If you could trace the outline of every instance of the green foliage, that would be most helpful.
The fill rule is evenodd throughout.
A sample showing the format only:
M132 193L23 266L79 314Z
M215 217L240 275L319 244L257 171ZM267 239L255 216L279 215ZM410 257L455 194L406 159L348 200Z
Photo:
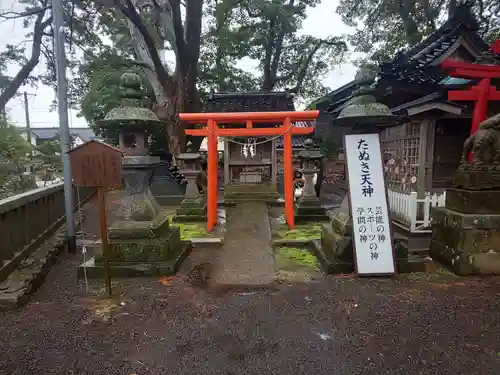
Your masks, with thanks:
M98 58L90 61L80 67L79 74L80 79L79 84L79 94L81 98L81 111L79 115L85 118L96 133L102 135L106 138L117 139L116 130L111 129L107 133L96 125L95 121L102 120L110 110L119 106L121 102L122 89L120 85L120 78L123 73L127 71L132 71L140 75L143 79L144 89L146 93L145 104L150 105L156 101L153 89L151 88L145 75L145 67L112 51L106 51Z
M53 140L51 141L47 141L36 147L33 158L33 161L38 169L48 169L52 171L62 171L61 149L59 140Z
M332 158L337 156L338 152L338 150L340 147L337 139L336 139L329 134L327 133L328 134L316 140L318 143L321 151L325 156L326 158L330 160Z
M30 179L24 178L22 174L25 166L29 164L30 156L32 149L31 145L25 140L17 128L10 125L4 118L0 122L0 200L16 193L33 187L34 180Z
M25 84L34 85L41 83L55 88L56 80L56 68L54 50L51 3L47 0L20 0L16 8L17 12L3 12L2 18L21 20L27 39L16 45L8 44L0 54L0 81L0 87L4 89L0 97L0 104L3 105L14 96L21 85ZM102 16L98 10L100 6L89 0L63 1L64 12L63 21L65 30L66 54L68 68L74 73L83 55L90 56L106 47L100 36L104 31L101 20ZM6 65L18 66L18 70L14 76L6 75ZM35 69L42 57L45 63L42 69ZM72 105L77 104L70 101Z
M341 0L337 12L348 26L355 27L357 31L348 39L356 51L368 53L368 60L379 62L393 57L395 53L401 49L414 45L434 31L445 21L458 5L459 0L423 0L407 1L385 0L378 1L368 0ZM482 34L487 40L491 41L500 35L500 19L498 11L500 7L500 0L476 0L473 9L480 24Z
M275 0L271 1L255 0L220 0L210 2L207 8L207 18L208 32L204 35L200 63L200 87L205 90L234 91L250 91L258 89L265 91L280 90L289 90L303 97L318 97L329 90L321 84L322 78L330 71L332 66L340 62L347 47L340 37L321 39L306 35L299 35L299 30L306 15L306 9L317 5L320 0ZM247 72L237 68L237 63L245 62L249 59L258 61L258 69L254 72Z
M1 120L0 125L0 161L5 169L11 169L11 167L15 167L16 172L20 171L23 165L29 161L29 155L32 151L32 147L22 135L17 128L7 123L7 120Z

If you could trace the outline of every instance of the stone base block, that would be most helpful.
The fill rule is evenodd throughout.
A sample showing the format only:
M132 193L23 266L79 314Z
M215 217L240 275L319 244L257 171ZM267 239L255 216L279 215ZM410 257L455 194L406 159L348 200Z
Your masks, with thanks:
M335 232L342 235L346 235L350 236L352 232L353 228L352 225L352 221L349 215L341 213L337 213L332 217L330 225L334 232Z
M455 187L473 190L492 189L500 189L500 166L490 166L478 167L470 165L462 165L455 173L453 181L453 186Z
M436 208L433 212L432 230L433 229L430 251L432 258L444 264L460 275L500 275L500 215L482 214L469 214L457 212L448 208Z
M179 206L185 198L184 195L157 195L155 196L157 203L161 206Z
M173 217L173 222L176 223L185 223L200 222L204 222L208 219L206 215L178 215L178 214Z
M168 212L163 210L162 209L154 220L150 221L118 221L111 225L108 231L108 236L110 240L117 239L133 239L156 238L163 236L169 233L169 229Z
M313 249L320 262L328 273L349 273L354 272L354 250L352 237L340 234L338 230L334 229L331 225L323 225L322 229L321 240L317 242ZM394 239L395 252L398 272L410 272L425 271L428 266L424 267L423 263L417 260L423 260L423 258L417 257L409 257L408 253L408 249L404 241L400 239ZM343 232L347 234L351 232Z
M299 223L300 222L329 221L329 217L326 215L326 211L321 205L321 203L318 198L314 196L315 197L305 197L300 200L295 209L295 222Z
M206 220L206 203L204 198L191 199L187 198L182 201L181 206L176 212L175 220L178 222L195 221L202 221Z
M455 189L447 189L446 194L446 208L452 210L469 214L491 214L500 213L500 190L487 190L479 191L460 189L453 188Z
M346 262L352 264L354 260L353 255L353 241L351 236L345 236L340 234L336 231L329 225L326 224L322 226L321 241L321 246L324 252L328 259L332 262L337 260Z
M110 239L109 244L110 262L159 262L168 261L177 254L181 246L180 233L180 228L173 226L168 234L164 236L155 238L131 239ZM95 254L96 264L104 262L102 251L102 247L98 246L95 250Z
M151 277L170 276L177 273L182 263L189 255L192 248L191 244L188 242L183 242L180 251L172 258L168 261L162 262L112 262L110 267L111 277ZM86 263L82 263L78 268L77 275L80 279L86 276L90 278L104 278L104 268L103 264L97 263L95 258L91 258Z
M329 254L322 245L321 241L313 240L311 246L311 250L317 258L325 273L330 274L338 274L355 273L355 266L354 261L349 261L334 257ZM396 267L398 273L427 272L433 269L433 265L431 260L413 256L409 257L396 257Z

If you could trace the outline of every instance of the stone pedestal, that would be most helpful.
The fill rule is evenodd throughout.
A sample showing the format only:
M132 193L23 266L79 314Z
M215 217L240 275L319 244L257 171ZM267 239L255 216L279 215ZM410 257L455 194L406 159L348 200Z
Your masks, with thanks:
M329 221L329 217L326 215L326 211L316 194L314 187L313 180L314 174L319 171L316 169L301 169L305 180L305 186L302 197L299 200L295 209L295 222L298 223L302 222L325 221Z
M354 252L352 233L353 233L352 221L347 196L343 201L340 207L335 213L330 222L322 226L321 241L314 249L319 260L326 272L332 274L351 273L355 271ZM408 248L402 239L394 238L395 254L398 273L426 271L427 265L424 260L414 257L408 257Z
M261 171L244 171L239 174L240 182L241 183L261 183L262 181L262 175Z
M150 189L156 200L160 206L178 206L185 197L186 185L178 182L170 171L170 163L162 162L160 166L154 170L153 177L150 185Z
M448 266L456 273L462 275L500 275L500 167L475 169L469 166L463 166L458 170L453 183L460 188L447 189L446 194L446 206L442 208L434 208L432 226L433 231L430 252L432 257Z
M133 221L151 221L155 219L159 211L159 206L151 192L150 187L150 181L154 170L159 164L159 158L148 156L128 156L123 158L122 163L122 174L125 185L126 196L123 198L122 203L117 213L122 220Z
M119 219L109 227L108 237L111 272L113 276L121 277L144 276L163 276L170 275L176 272L182 261L188 254L190 246L181 242L179 227L170 228L167 212L161 210L150 191L149 184L153 170L157 165L158 160L154 157L146 156L128 156L123 159L122 170L127 196L122 200L122 204L117 212ZM88 277L103 277L104 263L102 248L97 246L94 257L80 267L78 275L82 276L84 268Z
M109 252L111 275L115 277L169 276L176 273L183 261L189 254L192 245L182 242L180 238L180 229L176 227L170 227L167 212L161 210L154 220L138 222L128 221L121 221L112 225L109 230ZM104 273L104 261L102 248L99 244L94 250L95 256L79 267L78 272L79 277L103 277Z
M185 196L179 209L177 209L174 219L175 222L189 222L206 221L206 206L205 197L200 196L197 184L197 179L200 173L203 173L197 164L201 160L201 155L197 153L188 152L177 156L177 160L183 162L185 169L181 170L187 181Z
M319 173L319 168L317 168L317 164L325 156L317 149L313 149L314 144L312 140L308 139L305 143L306 150L300 152L298 156L303 166L301 171L305 180L305 184L303 193L296 206L295 211L295 223L306 222L328 221L330 219L326 214L326 210L322 207L321 202L316 195L313 179L315 174Z

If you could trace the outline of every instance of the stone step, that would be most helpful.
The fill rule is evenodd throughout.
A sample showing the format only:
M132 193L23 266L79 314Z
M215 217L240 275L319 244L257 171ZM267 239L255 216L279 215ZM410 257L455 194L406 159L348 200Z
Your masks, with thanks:
M230 194L224 196L224 200L226 201L237 200L255 200L262 201L273 200L277 200L279 197L279 195L260 194L244 195L236 195Z
M230 185L225 185L224 190L225 193L230 192L275 192L277 191L276 186L267 184L228 184Z
M408 253L415 256L423 257L421 258L429 257L430 255L430 249L428 248L420 248L418 249L410 249L409 248Z

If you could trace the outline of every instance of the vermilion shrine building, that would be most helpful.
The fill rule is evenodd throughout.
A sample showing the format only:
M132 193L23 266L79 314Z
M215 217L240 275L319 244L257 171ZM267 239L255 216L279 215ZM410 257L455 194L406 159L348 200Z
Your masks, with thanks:
M454 173L460 162L463 143L470 134L473 121L475 102L479 94L472 87L479 85L481 78L474 73L462 74L462 69L456 69L456 62L481 63L500 64L491 51L491 47L480 35L477 21L471 13L470 3L460 4L452 16L437 30L427 38L410 49L398 53L392 61L381 64L378 80L378 100L389 106L394 114L406 115L409 119L407 124L385 129L381 134L382 148L385 154L391 210L396 221L412 232L429 232L430 206L444 204L444 190L450 186ZM310 107L320 111L316 127L316 133L340 138L346 129L332 128L331 122L347 104L357 86L353 81L314 102ZM489 97L488 115L500 112L500 101L494 101L496 94ZM453 90L470 90L469 94L448 94ZM490 83L494 86L495 78Z

